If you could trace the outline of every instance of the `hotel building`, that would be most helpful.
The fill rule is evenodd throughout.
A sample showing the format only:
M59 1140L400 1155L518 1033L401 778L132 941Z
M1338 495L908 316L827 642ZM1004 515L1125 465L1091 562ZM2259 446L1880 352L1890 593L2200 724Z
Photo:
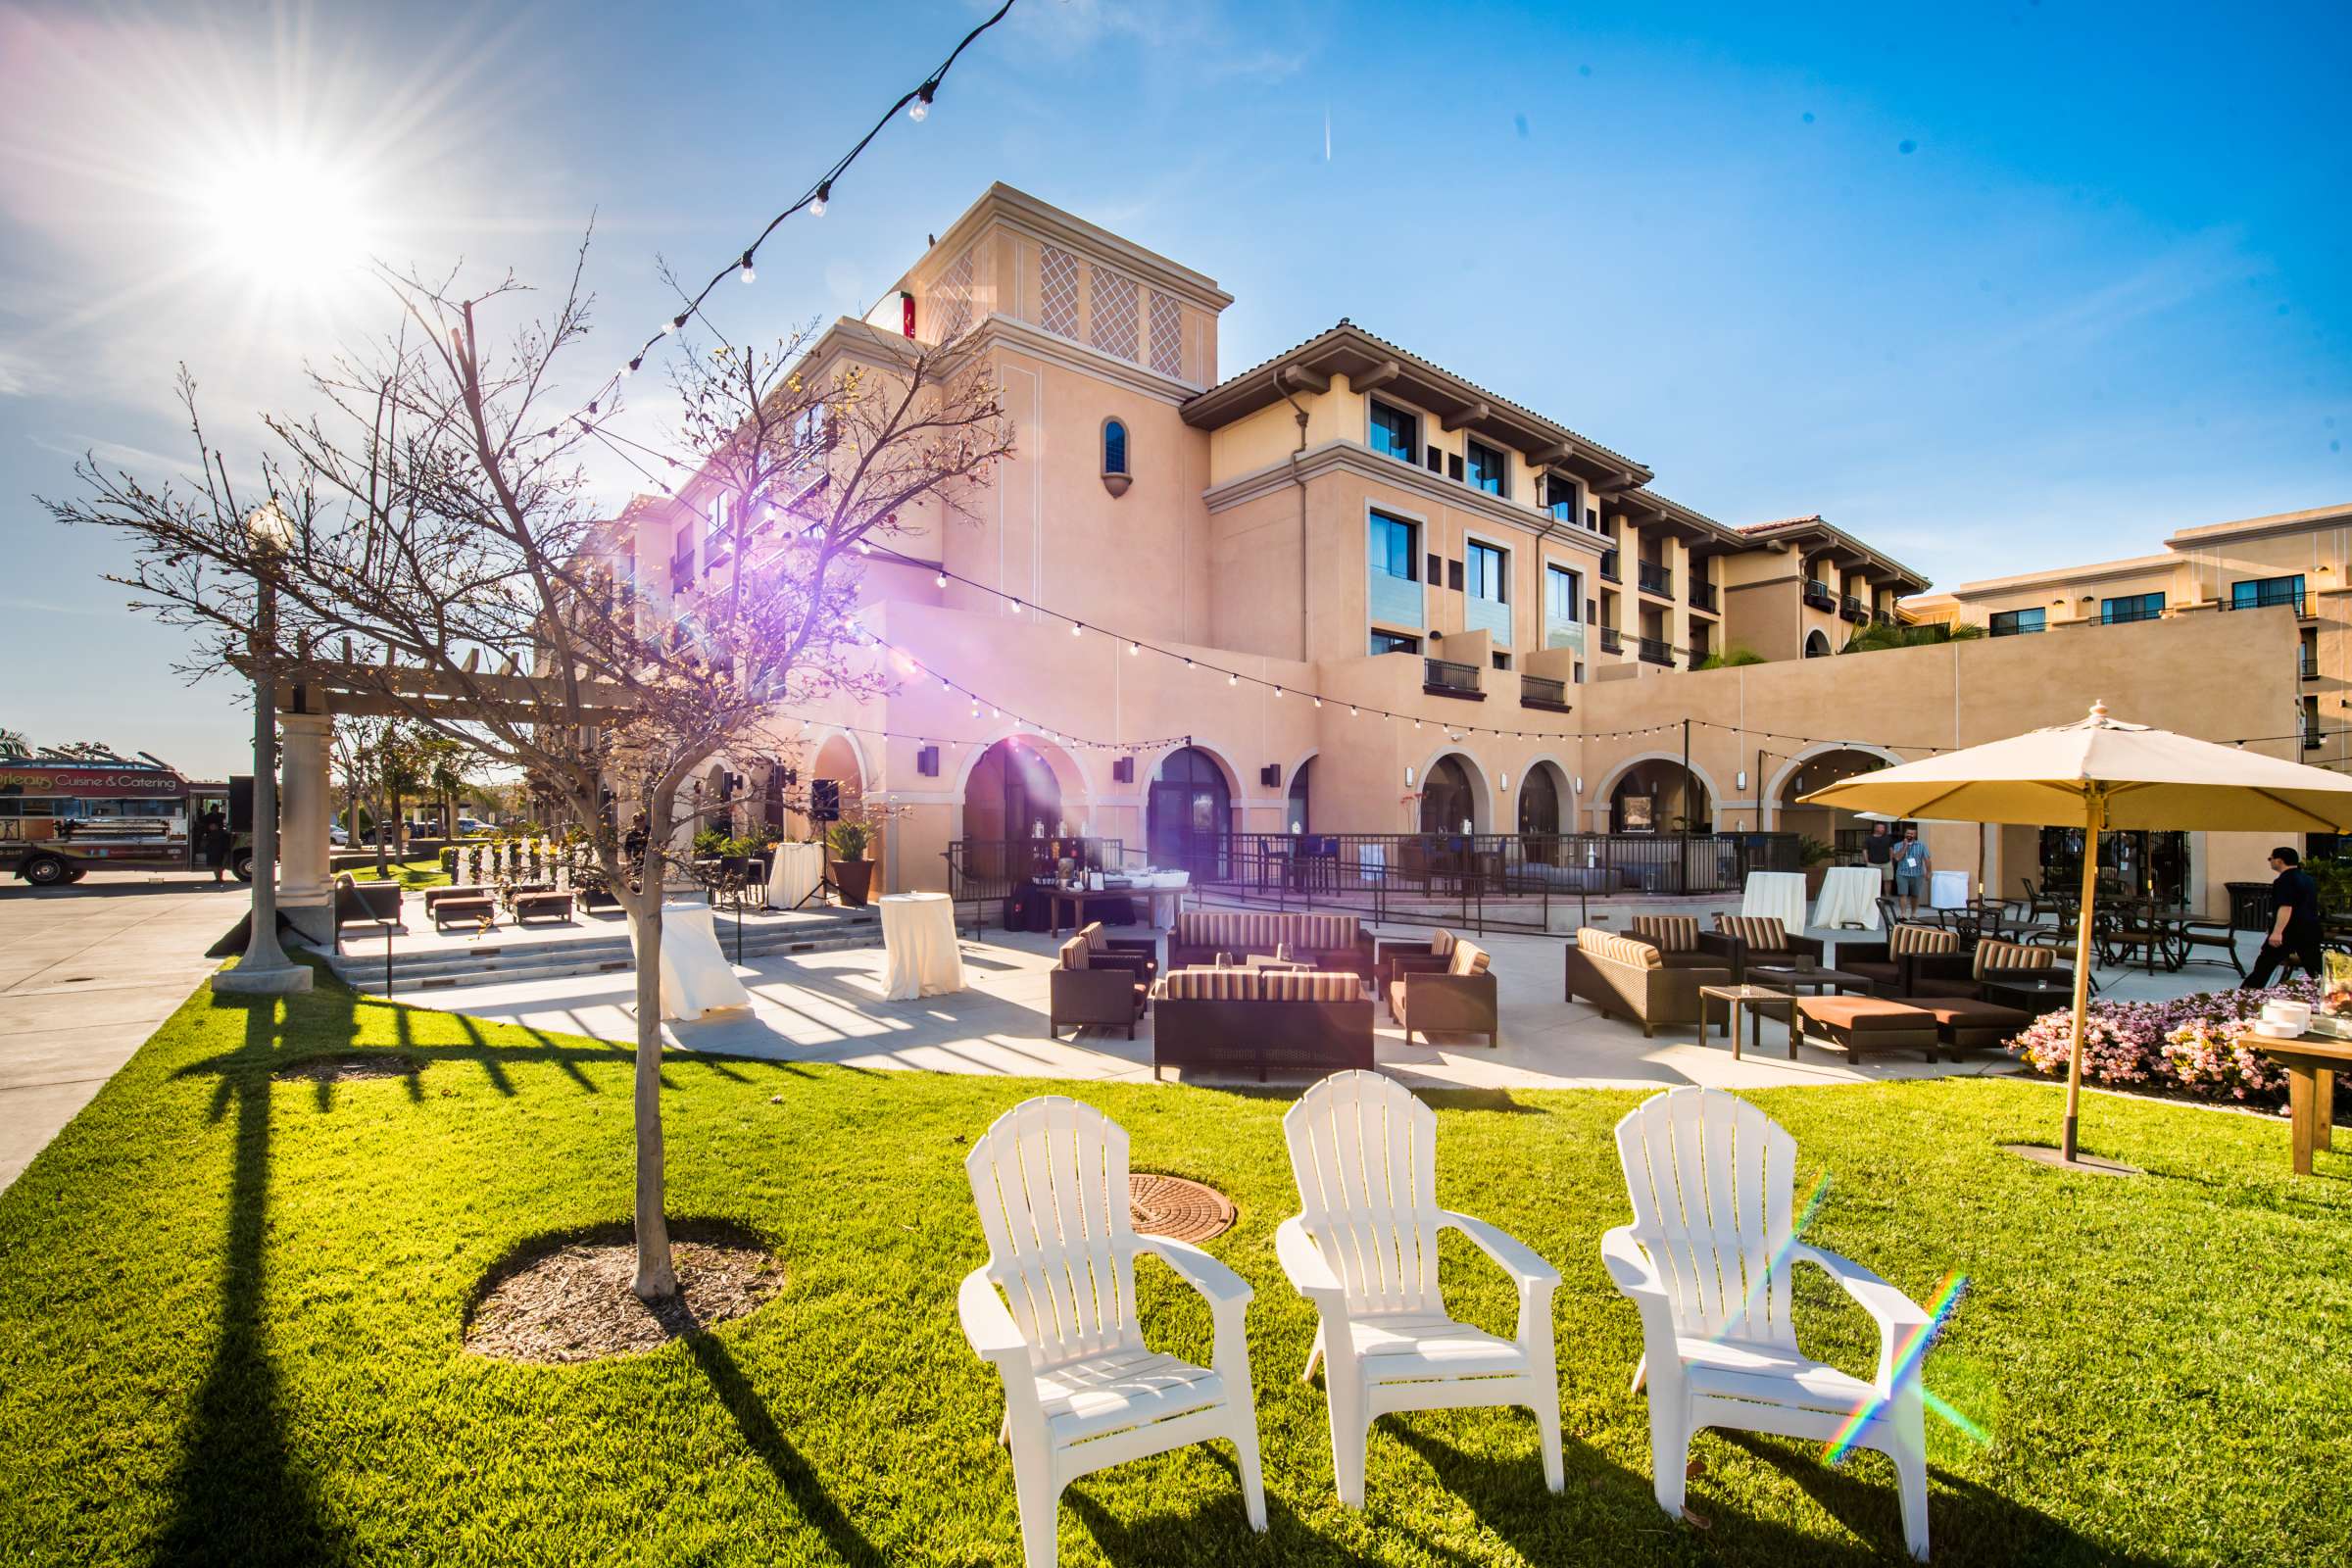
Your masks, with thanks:
M2175 535L2167 557L1922 598L1927 581L1859 535L1819 516L1735 525L1667 496L1644 463L1344 318L1257 365L1226 372L1218 319L1231 299L1210 277L1001 184L954 221L864 319L837 320L811 351L808 374L881 358L893 337L969 344L1000 384L1016 442L968 517L915 515L865 569L862 615L880 637L1035 722L1015 726L921 680L854 710L808 713L800 769L893 806L879 858L885 887L944 887L951 844L1086 831L1163 861L1187 830L1329 833L1756 830L1831 835L1848 825L1794 798L1839 774L2079 717L2096 696L2121 716L2208 735L2290 736L2264 749L2294 756L2314 703L2338 704L2348 656L2308 611L2342 589L2342 514L2327 567L2277 519ZM640 582L691 595L712 570L711 497L698 478L672 500L641 497L625 514ZM2064 631L2127 593L2163 595L2164 617L2097 614L2106 631L2074 639L2006 637L1831 659L1863 626L1920 615L2024 630L2025 609ZM1941 865L1978 867L1993 888L2042 874L2034 830L1930 830ZM2261 872L2261 846L2220 834L2189 852L2181 890L2211 905L2225 880ZM753 778L752 811L778 758L720 759ZM2198 613L2238 605L2257 561L2259 613Z

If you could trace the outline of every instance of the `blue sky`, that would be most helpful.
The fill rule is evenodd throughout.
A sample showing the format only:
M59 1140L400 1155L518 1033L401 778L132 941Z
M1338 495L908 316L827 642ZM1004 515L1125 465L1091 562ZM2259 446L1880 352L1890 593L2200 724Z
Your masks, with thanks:
M1026 1L964 60L926 124L894 123L814 222L796 220L723 307L737 336L862 309L992 179L1005 179L1214 276L1233 294L1221 349L1232 371L1347 317L1651 465L1663 493L1730 522L1819 511L1943 582L2151 549L2173 527L2352 499L2352 168L2342 154L2342 105L2352 93L2352 12L2336 7L1995 5L1971 9L1367 7ZM94 737L218 775L234 766L244 724L228 682L172 676L185 637L122 611L115 541L58 530L30 498L64 492L83 449L152 475L187 466L188 439L168 400L174 364L190 364L230 461L254 450L254 411L304 405L299 368L386 324L357 267L366 255L554 281L589 217L603 338L576 366L583 384L666 312L656 259L707 275L985 11L973 6L67 6L33 2L0 15L0 517L10 568L0 586L0 720L45 743ZM639 383L637 434L663 428L655 385Z

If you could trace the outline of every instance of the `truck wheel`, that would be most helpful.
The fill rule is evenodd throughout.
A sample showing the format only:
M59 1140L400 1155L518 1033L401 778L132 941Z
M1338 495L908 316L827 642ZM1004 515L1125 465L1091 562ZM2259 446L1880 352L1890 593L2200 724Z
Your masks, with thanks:
M234 855L231 861L231 870L238 881L250 883L253 876L253 856L249 850Z
M24 865L20 873L24 880L35 887L52 887L62 885L70 879L71 868L62 858L48 854L32 857Z
M80 883L88 873L88 868L83 866L74 866L69 873L68 880L72 883Z

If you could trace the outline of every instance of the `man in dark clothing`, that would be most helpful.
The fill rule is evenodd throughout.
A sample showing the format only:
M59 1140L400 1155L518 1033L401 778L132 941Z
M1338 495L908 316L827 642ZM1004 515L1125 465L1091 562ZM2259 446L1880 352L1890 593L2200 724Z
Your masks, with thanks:
M212 870L216 884L222 882L232 836L227 831L226 818L217 807L207 810L199 820L198 835L199 846L204 861Z
M2323 978L2322 930L2317 882L2299 867L2299 852L2283 845L2273 852L2269 863L2278 874L2272 890L2273 923L2242 989L2260 989L2270 984L2274 969L2299 964L2314 979Z
M1896 842L1891 833L1887 821L1875 822L1864 843L1865 862L1878 871L1882 898L1889 892L1893 875L1893 853Z

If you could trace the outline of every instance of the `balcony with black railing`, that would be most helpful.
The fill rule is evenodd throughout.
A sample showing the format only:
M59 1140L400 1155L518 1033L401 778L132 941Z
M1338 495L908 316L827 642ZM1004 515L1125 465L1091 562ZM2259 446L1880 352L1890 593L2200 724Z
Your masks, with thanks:
M1477 700L1484 700L1480 688L1480 672L1477 665L1432 658L1424 659L1425 670L1424 691L1429 694Z
M1843 619L1856 624L1866 624L1870 617L1869 610L1863 601L1853 596L1843 596L1839 612Z
M2300 679L2307 681L2320 679L2320 673L2316 646L2304 645L2298 649L2298 670Z
M1898 624L1896 616L1890 612L1885 609L1875 609L1872 613L1872 620L1880 626L1892 627Z
M670 590L674 594L683 592L692 585L694 578L694 556L691 551L681 555L673 556L670 565L669 576Z
M1601 551L1598 565L1599 576L1604 580L1611 582L1621 582L1618 551L1613 548Z
M1603 653L1618 654L1622 652L1622 635L1617 627L1603 626L1598 629L1599 647Z
M1802 601L1807 606L1819 610L1835 612L1838 607L1838 596L1827 583L1814 579L1807 579L1802 586Z
M2103 624L2120 624L2161 619L2164 613L2162 606L2132 605L2112 607L2103 611L2101 620Z
M2291 607L2299 618L2309 616L2304 591L2291 585L2237 584L2230 596L2220 601L2221 609L2238 611L2282 606Z
M1638 564L1638 583L1641 590L1656 596L1672 598L1672 578L1670 570L1663 564L1641 561Z
M1638 656L1641 661L1670 667L1673 663L1672 648L1664 639L1644 636L1639 639Z
M1562 712L1571 711L1567 699L1567 683L1561 680L1523 674L1521 678L1520 707Z
M1699 579L1694 576L1688 581L1688 602L1692 608L1714 612L1717 606L1716 590L1713 584Z

